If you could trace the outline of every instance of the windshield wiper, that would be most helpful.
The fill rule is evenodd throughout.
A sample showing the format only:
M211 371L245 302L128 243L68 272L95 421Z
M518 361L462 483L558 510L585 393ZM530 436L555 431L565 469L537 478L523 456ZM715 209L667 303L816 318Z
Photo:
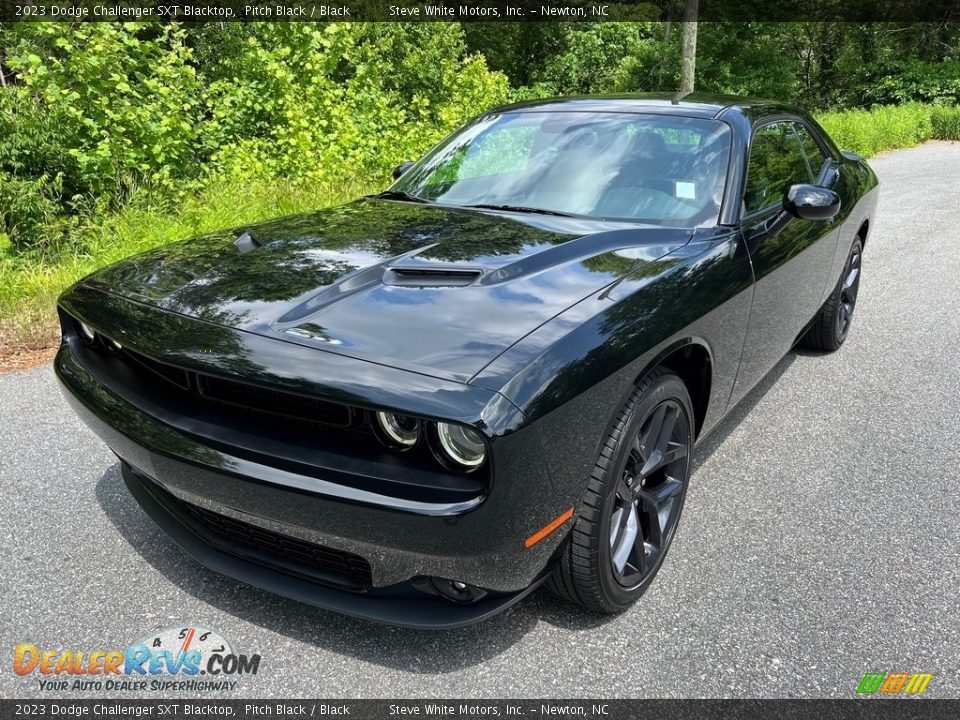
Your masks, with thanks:
M431 202L426 199L420 197L403 191L391 190L387 190L370 196L376 198L407 201L409 202L426 203Z
M515 212L556 216L565 217L580 217L577 215L570 213L542 208L522 206L495 204L474 204L464 206L464 207L476 209L488 209Z

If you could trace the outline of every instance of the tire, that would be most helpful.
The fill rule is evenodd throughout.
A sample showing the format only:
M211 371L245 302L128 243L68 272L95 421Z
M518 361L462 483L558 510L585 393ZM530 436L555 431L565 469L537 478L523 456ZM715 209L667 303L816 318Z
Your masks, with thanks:
M644 378L623 407L605 440L589 481L580 512L546 586L558 595L595 612L616 613L626 609L644 593L658 572L676 531L687 490L694 435L692 404L686 387L678 375L658 367Z
M828 299L818 313L811 326L802 339L800 344L813 349L831 352L838 349L847 337L855 308L861 273L862 254L863 246L861 237L857 237L852 246L839 281Z

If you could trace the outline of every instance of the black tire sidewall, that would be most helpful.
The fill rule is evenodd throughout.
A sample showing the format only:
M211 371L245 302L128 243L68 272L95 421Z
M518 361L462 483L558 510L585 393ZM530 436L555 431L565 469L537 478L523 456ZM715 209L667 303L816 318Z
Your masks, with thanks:
M602 594L609 604L626 608L642 595L656 576L669 550L681 516L689 482L690 464L693 448L693 412L689 395L682 380L672 373L663 373L642 393L620 433L614 457L604 476L604 496L600 520L598 524L598 577ZM688 462L683 488L677 500L679 504L677 522L665 542L664 547L652 572L638 585L632 588L625 588L615 579L609 548L609 534L617 485L624 469L632 440L639 431L640 425L657 405L666 400L674 400L681 406L688 431Z

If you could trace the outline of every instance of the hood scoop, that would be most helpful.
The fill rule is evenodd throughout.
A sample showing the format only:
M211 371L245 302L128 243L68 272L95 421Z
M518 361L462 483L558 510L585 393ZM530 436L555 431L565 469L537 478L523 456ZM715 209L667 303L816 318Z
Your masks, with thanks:
M480 278L482 271L478 269L428 267L393 267L387 269L382 278L383 284L388 285L410 287L439 287L462 286L470 285Z
M468 269L448 267L388 267L378 264L354 273L326 288L305 302L292 309L279 318L275 324L278 329L284 329L303 320L317 312L359 292L366 291L380 285L417 288L436 288L471 285L484 273L479 269Z

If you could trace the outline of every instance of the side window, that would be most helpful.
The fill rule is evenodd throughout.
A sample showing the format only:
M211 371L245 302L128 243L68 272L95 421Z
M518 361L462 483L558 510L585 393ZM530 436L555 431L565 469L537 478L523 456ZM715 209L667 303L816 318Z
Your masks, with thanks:
M762 127L755 132L749 159L744 197L745 208L748 213L765 208L780 202L787 189L792 185L798 183L808 183L812 181L803 149L790 122L777 122Z
M810 170L815 183L820 176L826 157L807 128L795 122L794 127L800 139L801 144L808 161Z

